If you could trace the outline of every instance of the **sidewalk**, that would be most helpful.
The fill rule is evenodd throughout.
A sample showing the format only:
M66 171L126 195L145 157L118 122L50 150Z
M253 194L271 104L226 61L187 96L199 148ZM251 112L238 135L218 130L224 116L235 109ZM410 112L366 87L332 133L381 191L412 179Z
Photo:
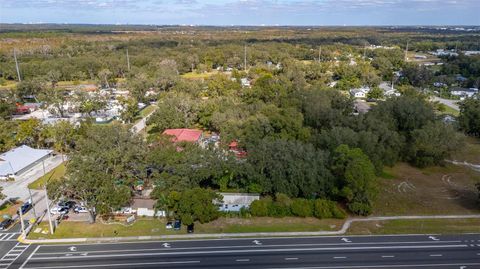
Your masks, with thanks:
M190 234L172 235L150 236L118 237L86 238L76 238L54 239L34 240L26 239L22 236L19 237L19 241L26 244L38 244L61 243L92 243L130 241L166 240L177 239L203 239L214 238L218 239L223 238L259 237L282 237L305 236L334 236L346 234L352 223L357 222L382 221L389 220L407 220L430 219L465 219L480 218L479 214L475 215L443 215L421 216L398 216L378 217L356 218L347 219L340 230L334 231L301 232L270 232L248 233L231 233L209 234Z

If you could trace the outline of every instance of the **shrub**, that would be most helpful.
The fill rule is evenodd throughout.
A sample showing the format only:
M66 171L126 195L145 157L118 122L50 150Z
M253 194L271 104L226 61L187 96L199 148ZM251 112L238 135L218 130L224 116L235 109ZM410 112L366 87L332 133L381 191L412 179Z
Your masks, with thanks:
M343 210L339 208L335 202L323 199L318 199L314 201L314 216L321 219L324 218L345 218L345 212L343 212Z
M291 205L291 211L293 215L301 217L309 217L313 216L313 204L311 201L304 199L294 199Z
M266 216L270 216L269 211L272 204L272 200L268 198L264 198L264 199L257 200L252 202L252 203L250 206L250 211L253 216L259 216L257 217Z

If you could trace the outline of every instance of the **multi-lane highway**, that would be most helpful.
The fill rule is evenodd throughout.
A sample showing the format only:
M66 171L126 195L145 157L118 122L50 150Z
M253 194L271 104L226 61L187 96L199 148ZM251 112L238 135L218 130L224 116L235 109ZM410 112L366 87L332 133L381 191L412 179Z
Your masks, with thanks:
M211 240L146 242L101 244L31 245L25 253L10 268L40 269L73 268L316 268L320 269L337 268L462 268L480 268L480 234L470 235L434 236L424 235L392 236L358 236L336 237L223 239Z

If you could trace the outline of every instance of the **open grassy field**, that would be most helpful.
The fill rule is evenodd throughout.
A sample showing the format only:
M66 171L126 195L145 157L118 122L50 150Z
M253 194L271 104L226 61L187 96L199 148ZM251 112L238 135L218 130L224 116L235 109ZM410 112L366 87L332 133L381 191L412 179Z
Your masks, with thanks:
M42 189L47 181L48 180L57 180L64 176L66 171L65 163L62 163L57 167L35 181L29 184L28 187L31 189L38 189L36 190Z
M424 169L419 169L411 166L405 163L400 163L393 167L385 169L386 178L379 178L379 193L378 198L375 204L374 215L380 216L399 215L420 215L453 214L476 214L480 213L480 207L478 204L478 194L475 187L475 183L480 181L480 173L474 171L465 167L449 164L444 167L432 167Z
M480 232L480 219L441 219L437 220L433 219L427 220L397 220L353 223L348 232L348 234L362 235L375 234L443 234L466 233L476 233Z

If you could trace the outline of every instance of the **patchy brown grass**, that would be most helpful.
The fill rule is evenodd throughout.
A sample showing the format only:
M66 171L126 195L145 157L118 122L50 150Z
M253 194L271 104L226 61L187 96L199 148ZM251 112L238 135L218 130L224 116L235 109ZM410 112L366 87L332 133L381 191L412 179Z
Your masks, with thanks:
M466 143L464 147L453 155L451 159L458 161L465 161L474 164L480 164L480 139L476 137L467 137L466 139Z
M437 234L468 233L476 233L480 232L480 219L430 219L426 220L397 220L353 223L348 232L348 234L362 235L377 234L426 234L433 233Z
M475 183L480 181L480 174L470 169L463 167L450 164L443 167L434 167L423 169L416 168L404 163L401 163L388 170L389 179L379 179L380 192L377 200L375 204L374 215L429 215L452 214L476 214L480 213L480 207L478 204L478 195L475 187Z
M263 217L258 217L254 218L220 218L212 222L205 224L196 224L195 227L197 233L234 233L257 232L288 232L297 231L299 232L304 231L323 231L336 230L340 229L344 221L345 220L331 219L323 219L290 217L281 218Z

